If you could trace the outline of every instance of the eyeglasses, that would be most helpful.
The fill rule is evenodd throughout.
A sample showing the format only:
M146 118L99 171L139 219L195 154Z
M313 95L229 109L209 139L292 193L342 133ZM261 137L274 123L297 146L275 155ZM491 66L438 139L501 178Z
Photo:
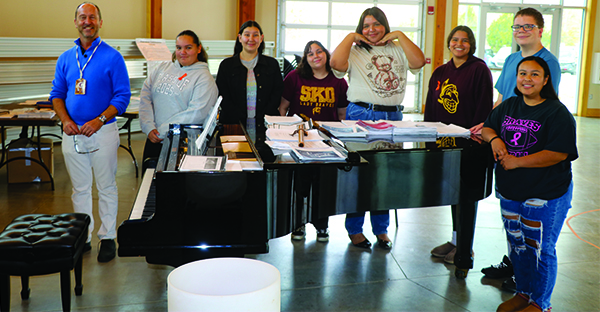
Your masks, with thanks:
M77 135L73 135L74 147L75 151L79 154L88 154L93 153L99 150L99 148L97 147L90 150L86 150L80 146L83 145L77 139Z
M512 25L511 28L514 31L512 32L516 32L519 31L522 27L524 31L528 31L532 30L538 26L534 24L526 24L522 25Z

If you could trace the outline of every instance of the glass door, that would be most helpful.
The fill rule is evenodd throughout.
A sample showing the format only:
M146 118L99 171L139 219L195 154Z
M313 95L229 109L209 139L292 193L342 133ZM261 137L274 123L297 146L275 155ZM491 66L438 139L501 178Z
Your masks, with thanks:
M581 47L584 17L584 13L583 9L577 8L563 8L560 20L560 37L556 45L557 47L553 52L558 57L561 68L561 80L558 92L560 100L569 110L573 114L577 113L577 109L579 85L579 80ZM559 52L556 54L555 51Z
M493 79L495 84L500 75L505 60L510 54L520 50L513 37L512 27L514 16L519 9L518 7L509 7L483 6L481 10L480 29L485 29L485 31L480 31L478 41L484 45L478 44L477 56L485 60L492 73ZM553 9L542 13L544 20L544 29L542 37L542 44L554 54L557 55L556 51L558 46L559 32L559 9ZM497 90L494 88L494 100L497 100Z

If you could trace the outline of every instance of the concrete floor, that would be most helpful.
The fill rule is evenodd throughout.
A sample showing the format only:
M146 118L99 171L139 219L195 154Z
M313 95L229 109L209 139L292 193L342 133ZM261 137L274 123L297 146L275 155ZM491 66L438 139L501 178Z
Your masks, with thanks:
M392 222L388 230L395 246L389 252L376 248L369 252L351 246L344 227L344 216L330 217L330 242L316 243L314 228L308 224L306 240L292 243L289 235L271 241L269 254L246 255L274 265L281 272L281 311L494 311L500 303L512 297L512 294L501 289L502 280L484 278L479 269L499 262L507 251L497 200L492 196L479 203L474 245L475 258L474 267L463 281L454 277L454 266L446 264L440 259L431 257L428 251L450 238L451 228L450 207L438 207L398 210L399 223L397 228L391 210ZM559 264L558 278L552 299L553 311L600 311L600 147L600 119L577 118L579 157L573 165L575 187L573 205L557 245ZM72 295L72 311L167 311L167 297L166 279L173 267L147 264L144 258L118 258L108 263L97 263L98 239L94 236L92 251L84 255L83 295L79 297ZM0 168L0 230L13 219L21 214L42 213L53 214L71 212L71 186L64 164L59 143L55 145L55 169L56 189L51 192L49 183L6 184L6 167ZM31 298L25 302L20 299L20 278L11 277L11 311L61 311L59 274L31 277ZM117 178L119 189L119 224L127 218L133 204L141 178L136 179L131 157L120 148ZM145 135L138 133L131 136L135 155L141 158ZM371 232L370 225L365 224L365 234L373 242L376 238Z

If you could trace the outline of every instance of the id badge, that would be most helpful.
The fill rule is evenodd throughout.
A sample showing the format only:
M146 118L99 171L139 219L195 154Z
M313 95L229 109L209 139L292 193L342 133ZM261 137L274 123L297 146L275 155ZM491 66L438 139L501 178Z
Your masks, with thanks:
M75 90L75 94L78 95L85 95L86 93L86 80L82 78L76 80Z

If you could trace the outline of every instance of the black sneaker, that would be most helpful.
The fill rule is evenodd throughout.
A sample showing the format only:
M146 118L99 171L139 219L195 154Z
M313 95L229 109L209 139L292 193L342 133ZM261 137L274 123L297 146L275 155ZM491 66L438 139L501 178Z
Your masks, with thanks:
M319 242L327 242L329 241L329 237L328 230L326 229L318 229L317 232L317 236L316 240Z
M303 240L305 237L305 226L301 226L301 227L292 232L291 239L297 241Z
M506 278L510 277L514 275L513 268L512 264L509 258L505 255L503 258L502 262L496 265L492 265L489 267L484 268L480 271L488 278Z
M83 248L83 253L85 253L91 251L92 247L91 246L91 242L86 242Z
M108 262L115 258L116 254L116 245L114 239L103 239L100 246L99 253L97 258L98 262Z
M511 278L505 280L502 284L502 289L503 289L510 292L515 293L517 292L516 287L516 283L513 275Z

